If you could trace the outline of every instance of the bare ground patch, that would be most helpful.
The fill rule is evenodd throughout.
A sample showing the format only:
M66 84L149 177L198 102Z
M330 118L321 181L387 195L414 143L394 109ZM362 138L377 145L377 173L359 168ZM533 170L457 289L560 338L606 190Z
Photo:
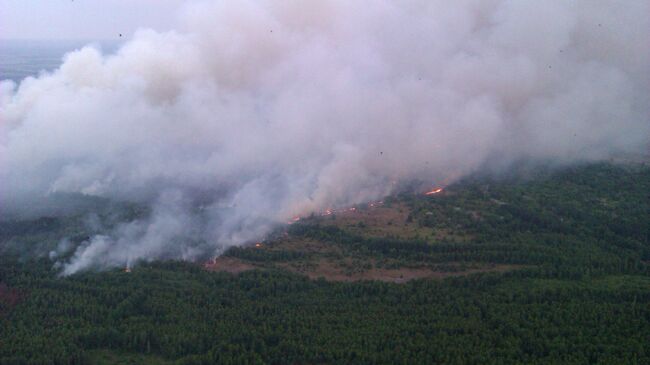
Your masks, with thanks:
M382 237L391 236L397 238L411 238L420 235L430 235L432 230L420 227L416 224L407 222L410 209L403 204L394 204L390 206L381 205L377 206L370 206L352 211L344 211L331 216L319 218L319 222L324 225L332 225L349 231L352 233L367 237Z
M416 220L409 220L410 207L403 203L393 203L389 205L381 204L340 211L328 216L312 218L322 226L335 226L356 235L368 238L390 238L410 240L415 239L439 241L453 239L457 241L467 241L470 237L465 235L453 234L447 229L435 229L419 225Z
M292 251L306 253L342 253L341 247L335 244L297 237L289 236L282 239L261 244L261 246L256 248L274 251Z
M455 276L462 276L484 272L503 272L517 269L522 267L517 265L497 265L485 264L462 270L445 271L429 267L409 267L389 268L379 267L366 261L361 264L357 263L344 262L343 264L327 259L322 259L306 265L287 263L278 264L277 266L289 271L305 275L312 279L324 278L325 280L332 281L350 282L361 281L379 281L397 283L404 283L414 279L431 278L440 279ZM365 268L364 265L371 266Z
M439 279L456 276L462 276L484 272L503 272L521 268L521 266L513 265L473 264L470 268L447 270L434 267L423 266L419 267L381 267L372 260L362 260L347 258L340 260L334 260L327 258L320 258L316 260L278 263L254 264L238 258L228 257L219 257L203 265L206 270L236 274L253 269L280 269L304 275L314 280L322 278L328 281L339 282L376 281L399 283L403 283L416 279L428 278Z
M253 269L280 269L304 275L312 279L324 278L329 281L350 282L368 280L401 283L416 279L427 278L441 278L466 275L483 272L496 272L512 270L522 267L515 265L503 265L484 263L466 263L452 262L441 264L431 264L423 261L408 263L386 258L379 260L374 257L358 254L335 242L327 242L305 237L294 236L286 232L271 239L253 244L243 250L259 250L263 258L267 252L269 258L250 260L245 256L231 257L219 257L203 265L207 270L228 272L236 274ZM399 239L445 240L451 238L465 240L470 236L461 236L444 229L435 229L422 226L408 218L412 208L402 203L395 203L388 205L376 204L337 211L329 215L306 218L303 220L323 226L334 226L358 236L369 238L389 237ZM277 252L294 252L302 254L296 258L271 258Z
M0 316L4 315L10 311L23 299L24 295L19 290L12 288L8 286L4 283L0 282Z
M242 260L235 258L229 257L225 257L221 256L203 264L204 268L209 271L218 271L227 272L231 273L236 274L246 271L251 270L258 268L258 266Z

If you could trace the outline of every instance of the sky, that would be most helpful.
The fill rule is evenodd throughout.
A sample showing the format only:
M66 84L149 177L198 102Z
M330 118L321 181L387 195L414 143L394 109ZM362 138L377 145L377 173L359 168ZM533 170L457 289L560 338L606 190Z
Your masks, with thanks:
M77 40L104 40L119 39L119 33L124 37L129 37L139 28L150 28L160 31L173 30L181 5L186 1L180 0L0 0L0 39Z

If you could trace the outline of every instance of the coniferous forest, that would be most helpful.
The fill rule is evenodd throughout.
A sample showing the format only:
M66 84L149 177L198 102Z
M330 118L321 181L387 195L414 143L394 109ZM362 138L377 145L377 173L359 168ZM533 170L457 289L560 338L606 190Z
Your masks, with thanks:
M0 223L0 364L520 364L650 364L650 168L643 165L593 164L559 169L525 169L507 176L473 175L446 188L444 193L432 197L407 191L385 198L385 205L408 210L407 220L390 225L408 224L416 233L408 237L395 230L388 234L368 234L367 223L335 224L333 219L308 218L285 229L292 242L315 242L338 251L321 253L270 245L268 249L234 248L223 255L255 267L239 273L206 270L199 262L163 262L139 263L129 273L121 269L87 271L64 277L47 253L66 236L74 246L86 238L81 216L45 217L27 221L13 220ZM414 267L451 272L443 277L427 277L397 283L374 280L344 281L310 277L290 268L309 266L326 256L333 261L354 258L358 271L373 267L409 268ZM120 220L144 213L133 207L124 207Z

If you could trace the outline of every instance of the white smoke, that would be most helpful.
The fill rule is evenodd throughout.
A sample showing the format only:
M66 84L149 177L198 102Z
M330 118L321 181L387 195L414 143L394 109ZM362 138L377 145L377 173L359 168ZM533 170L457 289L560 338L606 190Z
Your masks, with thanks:
M81 245L63 269L66 274L89 268L128 265L136 261L171 257L191 259L263 236L275 224L310 211L374 199L390 192L391 182L418 179L434 181L471 172L490 163L505 165L519 159L542 159L563 162L606 158L614 153L643 151L647 146L650 127L650 4L646 1L485 0L477 1L244 1L195 3L185 8L183 29L165 34L142 29L114 55L105 56L91 46L68 54L57 71L16 84L0 82L0 169L2 206L6 210L20 210L21 204L54 192L77 193L145 203L152 207L151 218L119 225L111 235L98 235Z

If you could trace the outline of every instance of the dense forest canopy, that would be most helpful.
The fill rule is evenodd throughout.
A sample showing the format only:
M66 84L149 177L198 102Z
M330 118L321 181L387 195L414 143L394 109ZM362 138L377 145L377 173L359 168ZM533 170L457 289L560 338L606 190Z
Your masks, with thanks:
M391 230L372 233L370 222L338 224L342 218L310 218L282 229L261 248L247 247L228 250L224 256L254 268L237 274L207 270L198 263L169 261L138 264L130 270L87 271L63 278L55 264L57 255L65 255L88 236L84 215L0 223L0 364L58 364L167 363L171 364L318 363L392 363L499 364L508 363L641 364L650 362L650 169L642 165L596 164L501 177L473 176L446 188L444 194L429 196L408 192L384 199L388 209L404 210L404 222L391 222ZM349 275L363 270L417 268L454 273L444 279L424 278L397 283L366 280L348 282L307 277L294 268L352 258L354 263ZM133 205L98 209L98 218L108 224L148 213ZM295 242L314 242L337 251L303 251ZM410 227L407 235L394 227ZM474 274L468 268L486 269ZM281 243L289 239L293 246Z

